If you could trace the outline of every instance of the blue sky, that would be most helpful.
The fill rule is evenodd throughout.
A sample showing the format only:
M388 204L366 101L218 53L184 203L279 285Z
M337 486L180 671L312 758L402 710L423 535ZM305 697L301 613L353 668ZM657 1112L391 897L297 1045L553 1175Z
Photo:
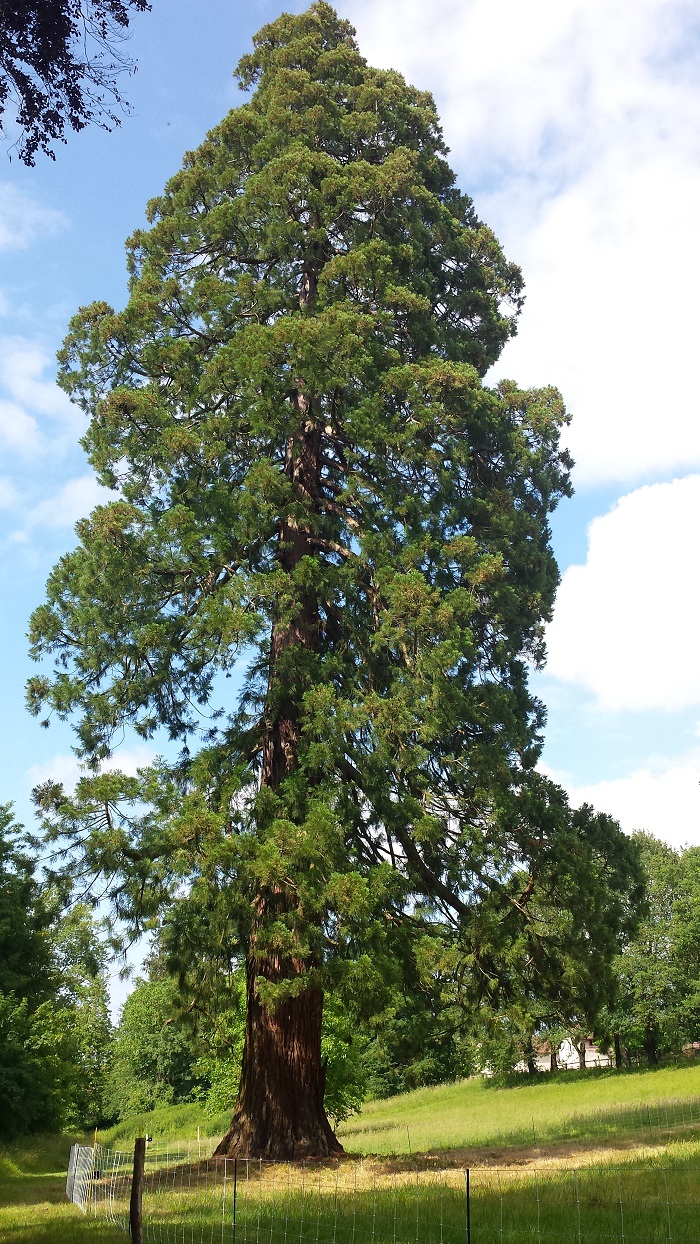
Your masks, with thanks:
M512 375L523 384L555 383L574 416L567 440L576 459L576 494L554 517L554 539L563 579L549 638L550 664L534 681L550 710L544 764L571 792L620 817L624 829L647 828L674 843L700 842L700 663L697 652L700 491L700 389L696 381L700 275L700 36L692 5L680 0L435 0L342 0L338 8L356 24L361 48L371 62L400 69L414 83L435 93L460 183L524 272L528 297L519 333L493 375ZM133 109L114 134L88 129L30 170L0 152L0 583L2 801L11 799L26 819L32 782L51 774L69 779L76 770L67 726L43 731L23 708L27 620L53 563L71 543L73 522L100 498L77 442L83 421L53 384L55 355L74 310L98 297L121 306L125 296L124 239L142 222L145 204L238 98L231 73L255 30L280 12L277 3L230 0L154 0L152 13L135 18L130 48L139 72L123 85ZM127 766L151 754L125 740Z

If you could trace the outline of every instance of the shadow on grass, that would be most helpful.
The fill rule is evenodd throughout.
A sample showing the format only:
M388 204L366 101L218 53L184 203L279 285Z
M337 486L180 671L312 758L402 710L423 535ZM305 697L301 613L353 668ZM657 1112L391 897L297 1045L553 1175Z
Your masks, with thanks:
M32 1177L23 1176L3 1181L0 1185L0 1208L12 1205L21 1206L30 1206L47 1202L54 1204L61 1204L65 1199L65 1176L54 1175L50 1176L42 1175Z
M49 1221L45 1223L34 1222L20 1225L3 1226L1 1236L3 1243L14 1244L83 1244L88 1241L92 1244L124 1244L125 1234L101 1221L81 1218L77 1221Z

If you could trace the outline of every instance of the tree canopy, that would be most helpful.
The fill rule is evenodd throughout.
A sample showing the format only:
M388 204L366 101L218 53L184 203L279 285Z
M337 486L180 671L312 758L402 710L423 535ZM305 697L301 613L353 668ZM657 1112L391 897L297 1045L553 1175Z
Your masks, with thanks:
M559 573L550 547L549 514L569 489L569 458L558 446L565 410L554 388L522 392L513 381L489 388L482 379L513 332L522 297L522 278L454 181L432 97L362 59L351 28L322 0L298 16L284 15L260 32L236 73L252 98L225 118L149 207L149 224L129 241L130 300L122 312L98 302L75 317L61 356L62 384L90 418L83 444L101 481L117 495L78 525L78 546L57 565L31 624L32 655L55 662L28 685L31 711L75 718L79 750L90 768L71 799L52 782L36 794L50 829L95 878L132 934L153 922L193 996L233 963L247 964L247 1016L241 1087L233 1123L219 1150L282 1157L333 1152L338 1146L323 1112L322 1006L325 987L379 999L390 964L440 964L473 1000L512 987L522 964L537 960L543 978L553 979L563 936L542 914L571 904L583 922L568 934L590 942L588 888L608 902L600 879L608 870L622 905L635 869L624 839L610 819L572 813L562 792L535 772L545 712L528 688L528 663L539 663ZM164 727L181 752L134 777L98 770L127 725L147 739ZM585 865L595 843L598 873Z
M123 103L118 86L120 76L133 70L133 65L121 48L127 33L131 12L149 10L150 0L4 0L0 17L0 129L5 130L8 105L14 105L15 118L20 130L18 145L19 159L32 166L39 150L53 158L55 141L65 141L66 126L78 131L93 122L107 129L120 122L114 109Z
M0 805L0 1095L3 1105L0 1115L0 1137L11 1137L24 1131L94 1123L103 1117L103 1082L111 1034L104 974L104 953L89 910L79 905L66 911L60 891L41 885L36 875L36 842L14 821L10 805Z

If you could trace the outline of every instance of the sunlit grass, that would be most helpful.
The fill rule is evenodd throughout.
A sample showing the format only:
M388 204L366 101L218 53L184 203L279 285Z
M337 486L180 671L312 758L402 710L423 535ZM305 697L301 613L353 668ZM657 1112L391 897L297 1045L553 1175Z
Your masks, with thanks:
M367 1103L360 1114L347 1120L338 1131L348 1152L384 1154L430 1152L479 1147L550 1143L561 1139L651 1130L700 1121L700 1108L697 1104L687 1111L660 1108L660 1102L687 1102L700 1096L700 1066L687 1065L650 1072L611 1073L593 1070L580 1077L541 1075L534 1079L523 1076L522 1084L505 1088L496 1087L481 1078L423 1089L396 1097Z
M546 1076L503 1089L476 1080L441 1086L366 1105L360 1116L347 1121L340 1132L347 1152L379 1154L377 1159L306 1168L278 1166L259 1177L254 1164L237 1163L236 1244L465 1244L465 1175L460 1165L470 1165L472 1244L530 1241L537 1244L597 1244L624 1239L626 1244L685 1243L696 1239L700 1192L700 1066L621 1074L592 1072L584 1077ZM154 1239L233 1243L233 1163L205 1163L228 1123L228 1114L211 1118L194 1103L131 1119L100 1135L101 1143L130 1151L134 1136L146 1132L155 1137L145 1203ZM65 1174L72 1137L40 1137L0 1147L0 1240L13 1244L74 1244L125 1241L126 1235L103 1218L85 1217L64 1199ZM170 1175L153 1173L167 1146ZM416 1176L408 1149L424 1169ZM555 1167L565 1157L569 1169ZM441 1163L454 1168L440 1174Z
M65 1201L66 1171L70 1147L75 1138L68 1136L44 1136L23 1139L12 1144L0 1146L0 1240L9 1244L81 1244L90 1242L108 1244L124 1243L124 1235L98 1219L84 1217L77 1208Z

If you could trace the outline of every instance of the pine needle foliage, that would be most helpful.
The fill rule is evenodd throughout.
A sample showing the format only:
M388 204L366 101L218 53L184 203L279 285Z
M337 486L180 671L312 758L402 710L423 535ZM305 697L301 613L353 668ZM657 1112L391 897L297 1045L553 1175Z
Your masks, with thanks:
M284 15L261 31L236 73L251 100L230 112L149 206L149 224L128 241L129 301L121 312L99 302L77 314L61 354L62 384L90 419L83 443L101 481L116 497L78 525L78 546L57 565L31 624L32 654L55 665L29 682L29 708L75 719L79 751L90 768L71 799L50 783L37 796L51 831L102 889L131 933L157 922L196 1005L242 957L248 962L248 1023L243 1080L264 1076L254 1052L268 1041L265 1077L276 1055L269 1018L307 1049L308 1074L295 1097L319 1097L321 992L329 979L371 1006L397 963L416 962L416 947L431 938L473 996L492 991L547 944L547 931L528 905L574 901L581 876L559 865L572 841L576 860L614 857L612 922L621 926L629 861L611 822L571 816L562 793L535 774L545 713L526 683L528 664L539 662L559 574L550 548L549 513L569 490L569 458L558 446L565 410L554 388L523 392L511 381L489 388L482 379L513 332L522 297L521 276L455 183L432 98L392 71L370 69L358 51L352 28L321 0L299 16ZM181 746L180 757L131 777L98 769L127 725L147 739L163 727ZM245 669L241 696L228 693L226 678Z

